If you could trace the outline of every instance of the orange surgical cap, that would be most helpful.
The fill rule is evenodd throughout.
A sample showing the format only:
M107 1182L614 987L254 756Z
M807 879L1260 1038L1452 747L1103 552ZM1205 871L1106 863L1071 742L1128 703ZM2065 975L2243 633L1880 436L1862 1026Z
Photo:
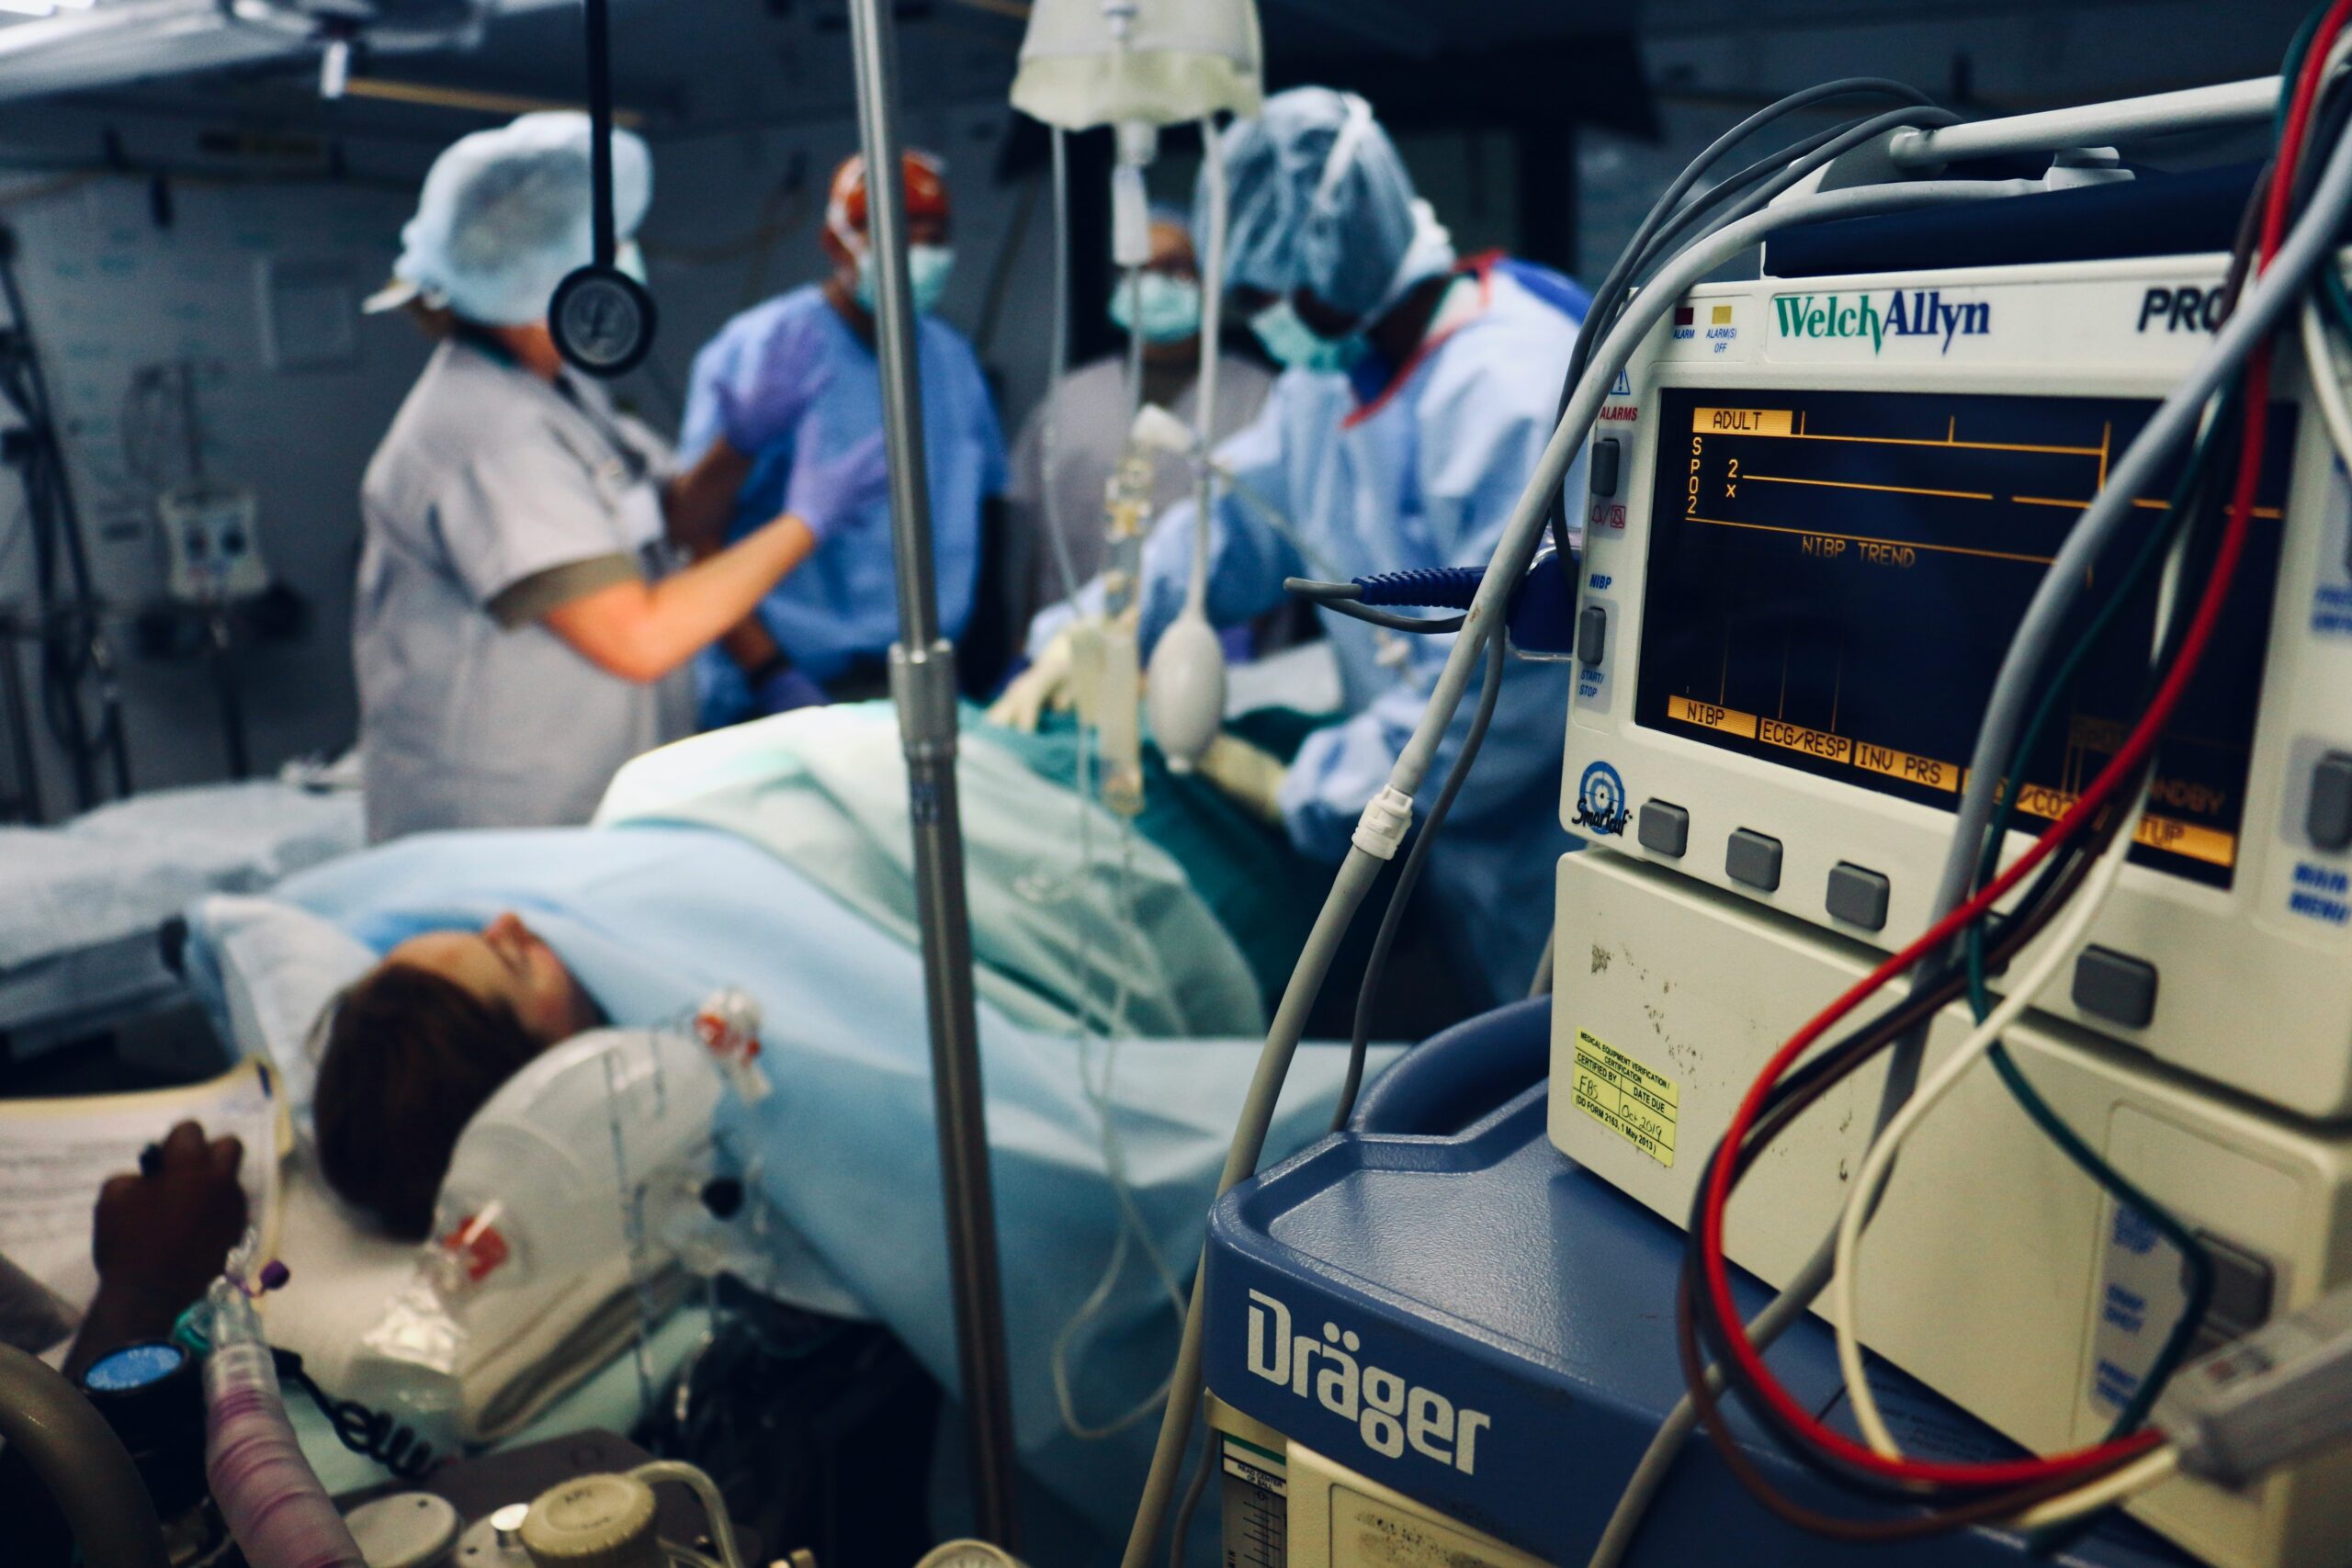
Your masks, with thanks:
M864 234L867 226L867 184L863 155L853 153L835 171L829 188L827 224L846 241L853 234ZM942 162L931 153L910 150L901 155L908 217L948 217L950 207Z

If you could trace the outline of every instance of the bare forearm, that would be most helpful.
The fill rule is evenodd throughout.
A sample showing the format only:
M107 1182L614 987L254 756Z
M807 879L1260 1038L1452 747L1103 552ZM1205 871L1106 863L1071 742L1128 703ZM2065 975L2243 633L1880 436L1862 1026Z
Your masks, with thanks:
M788 513L729 547L655 582L630 581L595 592L548 612L544 623L582 655L609 672L640 683L662 680L750 616L763 595L815 549L816 537L803 522Z
M801 520L786 514L728 547L649 586L649 613L644 633L665 674L751 617L763 595L814 551L817 540Z

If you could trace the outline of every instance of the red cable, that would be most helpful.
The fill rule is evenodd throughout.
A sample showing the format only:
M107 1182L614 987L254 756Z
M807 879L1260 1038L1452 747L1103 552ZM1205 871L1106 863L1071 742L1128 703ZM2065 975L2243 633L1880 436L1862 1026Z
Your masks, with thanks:
M1978 918L2046 857L2075 837L2151 751L2196 670L2219 619L2242 555L2260 475L2267 426L2269 355L2267 344L2250 354L2245 366L2246 411L2239 468L2225 530L2203 595L2174 665L2123 746L2075 805L2015 863L1984 888L1842 995L1774 1054L1736 1111L1722 1145L1728 1152L1740 1149L1770 1089L1809 1045L1882 987ZM2154 1430L2059 1455L1982 1465L1888 1459L1829 1429L1791 1396L1742 1332L1728 1334L1729 1348L1763 1396L1805 1439L1862 1469L1902 1481L1987 1486L2022 1483L2142 1453L2164 1440ZM2267 195L2257 257L2267 263L2284 231L2287 202L2327 55L2352 12L2352 0L2336 0L2313 37L2281 131L2277 175ZM1739 1324L1722 1242L1734 1159L1714 1162L1702 1217L1702 1254L1712 1306L1725 1325Z

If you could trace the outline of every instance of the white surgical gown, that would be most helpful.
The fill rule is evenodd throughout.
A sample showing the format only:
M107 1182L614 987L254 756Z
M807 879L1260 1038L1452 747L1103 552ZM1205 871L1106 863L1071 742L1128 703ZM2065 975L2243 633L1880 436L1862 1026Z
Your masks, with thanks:
M493 608L508 592L560 569L607 566L606 575L656 574L664 564L660 486L670 454L645 427L614 413L601 388L569 376L553 385L469 341L453 338L435 350L368 466L361 492L365 536L353 624L368 835L372 842L422 830L584 823L622 762L692 730L694 709L691 671L639 685L599 670L535 618L509 626Z
M1442 333L1380 399L1361 407L1346 377L1292 369L1279 378L1258 421L1217 449L1219 462L1282 510L1316 559L1351 576L1434 567L1485 566L1550 436L1577 322L1518 282L1505 263L1461 282L1433 327ZM1551 924L1555 866L1572 843L1559 823L1559 793L1570 667L1511 660L1488 737L1424 874L1442 931L1460 963L1499 1000L1524 994ZM1335 862L1421 715L1453 637L1407 637L1402 667L1385 666L1374 627L1326 611L1321 621L1339 660L1347 717L1309 736L1284 781L1279 801L1290 836L1303 852ZM1240 625L1281 604L1285 575L1318 575L1249 504L1223 491L1212 524L1208 615L1220 627ZM1141 635L1148 649L1181 608L1188 576L1193 507L1188 501L1162 514L1147 541ZM1467 731L1476 699L1465 698L1438 752L1416 815L1426 813ZM1066 616L1049 611L1032 626L1033 656ZM1581 491L1581 469L1569 477L1569 494Z

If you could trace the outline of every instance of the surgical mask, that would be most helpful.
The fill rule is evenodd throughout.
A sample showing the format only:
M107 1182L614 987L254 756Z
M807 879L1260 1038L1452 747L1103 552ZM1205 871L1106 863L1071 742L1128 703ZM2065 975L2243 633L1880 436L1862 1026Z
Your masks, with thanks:
M1133 288L1125 279L1111 296L1109 316L1124 331L1139 334L1148 342L1155 344L1180 343L1200 333L1203 303L1199 283L1194 280L1148 271L1142 273Z
M956 260L953 246L917 244L908 247L909 286L916 313L928 315L935 310L945 290ZM857 302L870 312L876 310L875 296L876 279L871 251L862 248L857 251L858 262Z
M1337 339L1327 339L1311 331L1286 299L1277 300L1250 317L1250 326L1268 354L1285 367L1343 375L1370 353L1370 345L1359 333Z

